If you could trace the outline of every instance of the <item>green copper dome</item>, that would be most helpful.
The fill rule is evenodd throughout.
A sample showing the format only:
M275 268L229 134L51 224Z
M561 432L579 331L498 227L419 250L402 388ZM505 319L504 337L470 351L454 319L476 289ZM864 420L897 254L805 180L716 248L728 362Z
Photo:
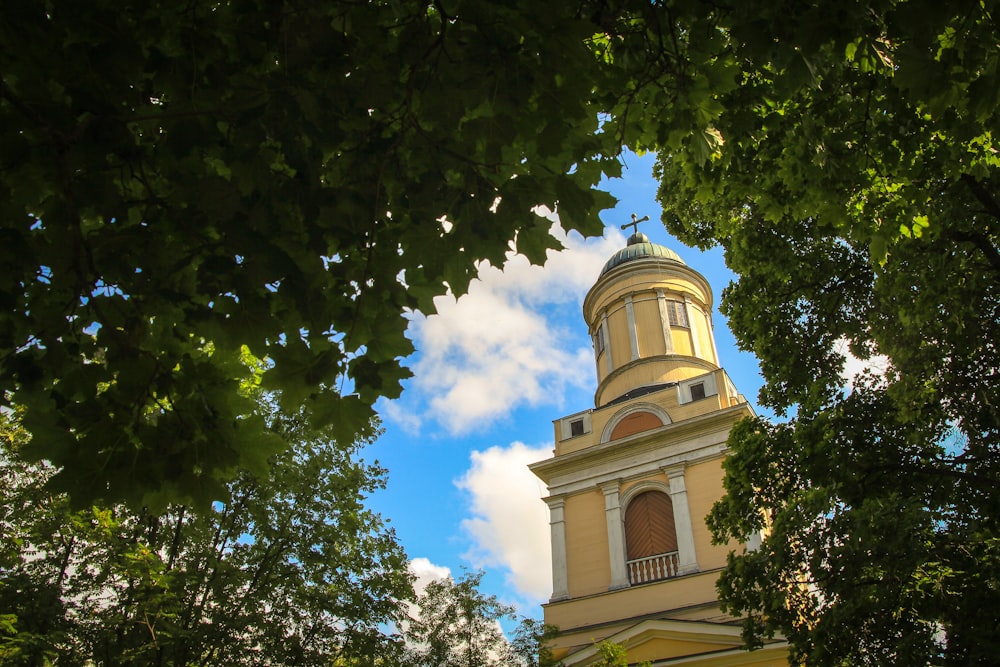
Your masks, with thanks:
M628 240L627 246L614 254L606 263L599 274L602 276L612 269L620 265L633 260L645 258L661 258L675 261L683 265L683 261L673 250L651 242L644 233L636 232Z

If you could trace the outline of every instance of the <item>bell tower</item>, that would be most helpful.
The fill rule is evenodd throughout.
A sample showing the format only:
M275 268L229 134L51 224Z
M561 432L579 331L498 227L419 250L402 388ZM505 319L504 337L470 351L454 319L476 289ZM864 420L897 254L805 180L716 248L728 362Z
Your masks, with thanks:
M686 266L673 250L650 242L645 234L637 232L630 237L627 246L613 255L604 266L596 284L590 290L584 303L584 316L593 338L597 368L598 386L595 396L595 406L601 407L664 384L681 381L719 369L711 319L712 295L710 286L700 274Z
M728 434L735 422L754 413L720 366L712 324L712 290L704 277L684 263L676 253L635 230L625 246L608 260L584 301L583 314L593 342L598 382L593 407L555 420L555 456L529 467L548 486L552 550L553 594L544 608L545 622L557 627L560 635L550 644L555 657L568 667L591 664L598 659L596 643L606 640L625 645L629 662L683 660L685 664L756 665L785 664L784 641L752 653L742 651L739 624L719 610L714 586L729 550L753 545L713 545L704 519L714 502L723 495L722 468Z

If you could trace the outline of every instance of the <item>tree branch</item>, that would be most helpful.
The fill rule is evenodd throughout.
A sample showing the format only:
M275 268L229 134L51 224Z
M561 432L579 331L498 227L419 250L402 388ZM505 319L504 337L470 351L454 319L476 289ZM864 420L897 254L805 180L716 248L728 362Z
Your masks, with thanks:
M987 212L994 217L1000 220L1000 204L991 191L979 180L970 174L966 173L961 176L961 180L968 186L977 200L985 206Z

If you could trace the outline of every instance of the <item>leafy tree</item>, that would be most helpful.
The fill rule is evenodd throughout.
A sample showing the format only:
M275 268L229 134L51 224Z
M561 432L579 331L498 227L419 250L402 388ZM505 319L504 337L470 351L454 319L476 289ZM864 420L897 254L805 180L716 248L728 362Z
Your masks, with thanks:
M521 619L514 631L510 641L511 649L519 658L523 667L553 667L558 664L554 660L548 644L558 633L558 627L534 619L525 617Z
M261 468L278 446L237 386L253 372L240 362L244 347L270 364L263 378L288 410L303 408L314 426L333 425L345 443L366 430L377 397L395 397L406 374L399 361L413 350L404 333L408 309L432 312L435 295L464 292L482 259L501 266L511 241L535 263L556 243L536 205L560 211L564 227L592 234L602 230L597 212L613 200L590 186L620 170L616 137L598 132L600 107L593 91L611 65L587 50L596 25L583 3L441 1L435 3L262 1L243 3L53 2L7 2L0 32L0 143L4 157L0 217L0 401L26 406L24 423L34 436L23 453L58 467L50 488L70 492L80 507L100 498L162 509L167 499L209 504L237 468Z
M341 443L367 434L374 400L399 393L406 309L431 310L435 294L464 292L480 259L500 265L511 241L534 262L554 243L535 206L557 208L566 227L595 234L609 197L590 189L603 174L616 175L620 146L658 150L666 225L686 243L721 246L740 280L725 293L723 306L742 345L761 359L764 404L796 417L784 425L746 424L734 433L726 499L711 519L720 540L768 528L761 550L735 557L722 584L723 601L746 616L749 641L780 629L811 662L986 661L997 649L1000 567L997 556L998 312L998 29L993 4L976 0L860 0L836 3L579 1L306 2L155 5L135 2L37 3L10 2L0 29L0 143L4 159L0 203L0 398L25 408L26 456L56 465L49 489L69 491L79 507L99 497L162 513L169 501L227 500L224 480L246 467L263 479L269 455L285 447L241 388L256 372L245 351L267 361L262 383L311 429L332 428ZM885 355L888 372L845 388L839 340L860 358Z
M0 532L5 537L0 543L0 651L4 664L93 663L105 665L190 665L195 664L302 665L357 661L367 664L398 654L399 642L383 630L404 616L403 602L412 595L405 555L379 517L363 507L362 497L382 484L385 471L356 459L358 445L343 446L331 440L301 441L297 435L301 418L271 414L267 420L294 444L273 460L266 478L245 474L230 484L230 501L200 511L176 504L160 514L132 511L123 506L72 511L65 497L49 493L43 485L52 468L25 464L10 453L28 437L12 415L0 414L5 437L0 469Z
M665 225L685 242L703 247L720 244L739 279L724 292L722 307L742 347L756 352L765 380L761 402L789 418L785 423L745 422L732 431L725 497L709 516L716 538L723 541L766 531L761 549L732 556L718 588L728 610L746 616L745 636L752 645L779 631L790 639L794 664L991 664L1000 648L1000 382L1000 244L1000 154L997 147L1000 33L993 3L868 0L842 3L750 2L704 8L706 20L718 27L717 61L737 71L736 87L712 87L705 102L719 141L709 156L681 148L660 152L658 164ZM859 359L880 360L885 369L845 382L845 349Z
M407 373L399 361L413 350L404 333L408 310L432 312L435 295L464 292L482 260L501 266L511 245L537 264L556 243L538 206L558 211L564 228L594 235L603 229L597 213L614 201L594 185L621 172L621 146L691 152L703 161L720 147L714 91L734 89L737 71L711 4L589 0L443 0L427 3L282 0L185 5L98 1L82 3L13 0L0 27L0 146L4 155L0 205L0 403L25 405L24 424L34 436L23 455L57 466L49 488L68 492L80 508L99 498L162 510L169 500L204 506L224 495L224 483L238 468L262 471L269 454L281 447L238 387L256 372L242 362L246 350L268 363L263 380L290 413L301 409L316 429L333 425L341 442L365 437L375 399L396 396Z
M479 587L483 575L482 571L466 573L457 580L447 577L430 582L418 598L416 616L409 623L405 638L409 646L406 664L416 667L522 667L521 659L505 638L499 622L504 618L514 618L514 608L500 602L495 596L481 594Z
M624 646L608 641L603 641L598 644L598 650L601 657L599 662L594 663L595 667L629 667L627 652ZM651 663L647 661L641 663L637 663L637 667L650 667Z

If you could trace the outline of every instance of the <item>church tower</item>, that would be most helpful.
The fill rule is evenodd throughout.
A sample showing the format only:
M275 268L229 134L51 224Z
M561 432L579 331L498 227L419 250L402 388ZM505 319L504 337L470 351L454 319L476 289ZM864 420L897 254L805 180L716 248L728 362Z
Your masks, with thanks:
M784 642L750 653L741 649L739 623L720 611L714 587L729 550L753 545L713 545L704 520L714 502L723 495L722 466L728 433L736 421L754 413L720 366L712 324L712 291L705 278L682 261L677 254L637 232L607 262L584 300L583 313L593 341L598 382L594 407L556 420L554 457L531 465L531 469L548 486L552 547L553 595L544 608L545 622L558 627L559 635L550 645L556 658L568 667L593 664L599 657L596 644L606 640L625 646L630 663L650 660L655 665L786 665Z

